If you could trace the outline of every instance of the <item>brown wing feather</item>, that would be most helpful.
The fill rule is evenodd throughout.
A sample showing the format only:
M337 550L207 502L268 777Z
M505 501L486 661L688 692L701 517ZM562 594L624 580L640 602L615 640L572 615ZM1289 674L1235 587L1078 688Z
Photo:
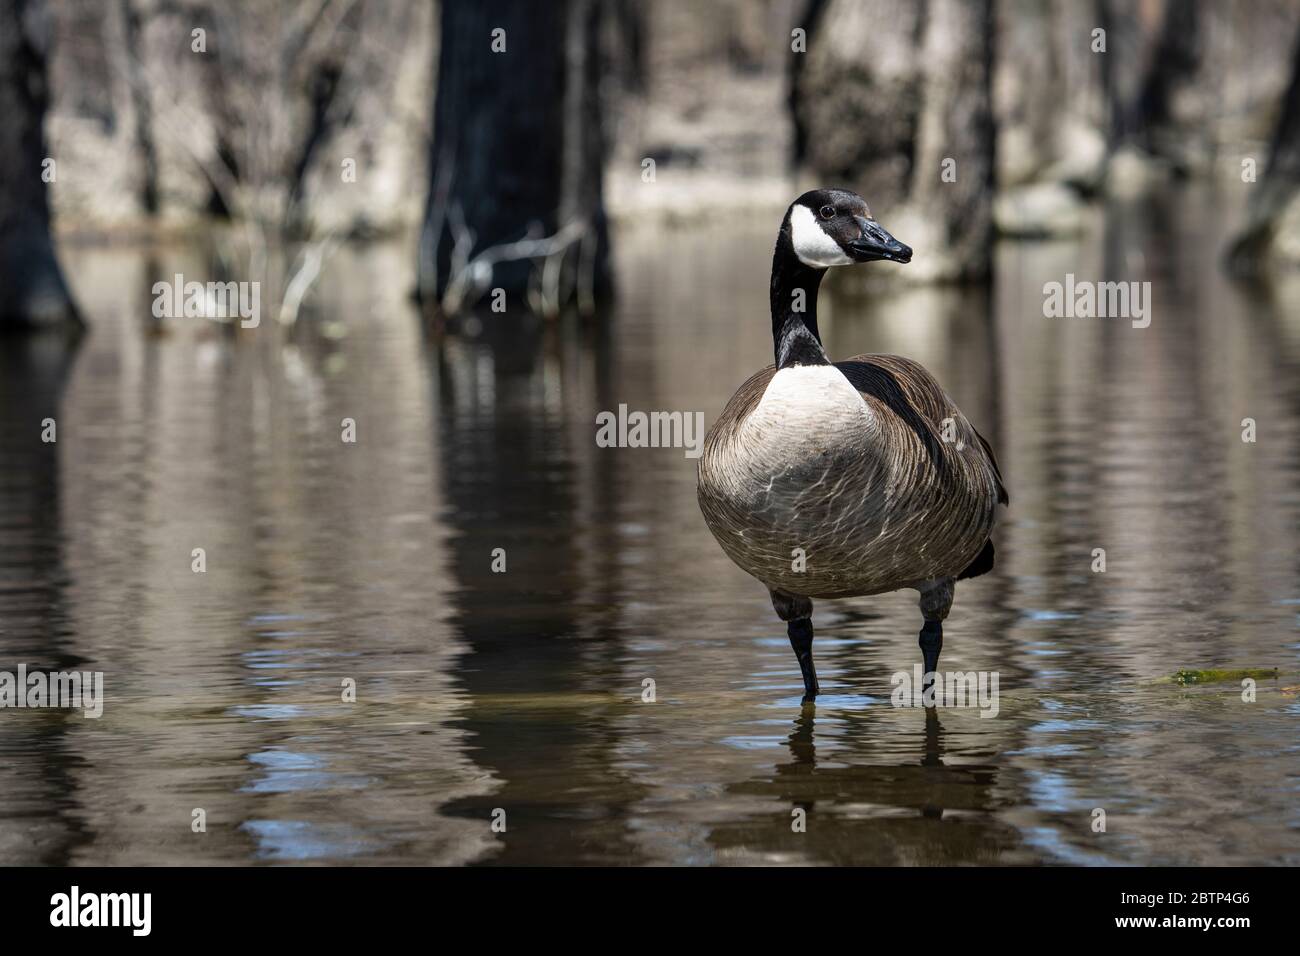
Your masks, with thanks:
M972 429L979 440L991 464L997 481L998 497L999 503L1009 506L1009 495L1005 487L998 463L992 448L988 441L972 425Z
M995 478L998 503L1009 504L1009 499L996 458L989 443L962 415L930 373L920 363L902 356L883 354L864 354L835 364L868 400L874 399L885 405L915 432L926 448L931 459L942 473L945 459L940 435L943 419L955 414L974 434Z
M978 449L979 457L995 487L997 502L1006 505L1009 499L995 455L989 443L951 402L933 376L920 364L904 357L891 355L862 355L837 364L868 402L879 402L891 411L918 436L941 481L946 481L953 472L949 456L955 453L951 445L945 446L941 441L943 419L952 416L977 439L977 446L966 439L972 451ZM989 539L968 566L956 576L959 580L979 576L993 569L995 556L993 541Z

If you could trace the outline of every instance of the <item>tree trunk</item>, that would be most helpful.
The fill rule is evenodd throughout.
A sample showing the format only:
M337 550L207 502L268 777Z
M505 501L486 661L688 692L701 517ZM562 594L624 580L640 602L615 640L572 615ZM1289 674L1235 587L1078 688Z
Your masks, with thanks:
M1298 31L1292 60L1291 75L1272 138L1268 166L1261 181L1255 186L1249 206L1248 224L1229 252L1229 267L1238 274L1249 275L1280 265L1293 266L1300 265L1300 31Z
M1104 56L1090 52L1090 32L1098 22L1090 6L1071 0L998 0L995 46L997 50L994 86L999 189L1007 189L1035 183L1066 183L1086 191L1096 187L1104 170L1105 152L1108 139L1106 98L1102 86Z
M603 143L598 95L600 6L592 0L539 3L529 0L508 0L495 4L445 3L441 5L441 39L430 168L431 183L421 244L418 295L427 306L437 303L452 312L494 288L504 289L509 300L548 312L573 299L585 303L608 288L607 233L602 194Z
M1190 174L1211 174L1218 163L1239 153L1241 140L1267 135L1260 128L1270 123L1286 82L1291 40L1300 21L1300 9L1293 0L1255 0L1231 3L1220 0L1151 0L1139 4L1126 0L1097 0L1097 22L1107 30L1107 54L1097 57L1104 73L1110 119L1110 150L1128 149L1155 160L1169 171Z
M49 98L46 58L51 36L49 12L43 0L0 0L0 328L44 327L80 321L54 253L46 184L42 176L47 153L43 125Z
M992 0L932 0L927 4L899 4L885 0L832 0L814 4L807 22L807 52L796 65L792 89L798 159L827 185L845 184L859 190L885 226L918 251L914 264L903 271L908 279L960 279L984 276L990 269L994 148L992 91Z

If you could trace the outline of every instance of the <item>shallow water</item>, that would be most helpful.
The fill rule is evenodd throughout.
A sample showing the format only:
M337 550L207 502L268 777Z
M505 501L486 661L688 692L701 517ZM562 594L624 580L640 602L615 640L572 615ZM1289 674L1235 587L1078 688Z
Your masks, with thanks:
M923 361L997 449L1013 502L1000 521L996 572L961 585L945 631L944 669L998 672L999 714L892 707L890 675L919 663L915 593L816 603L816 651L825 697L803 711L798 668L764 590L726 560L695 507L694 464L681 450L596 448L594 415L609 408L703 411L710 423L738 383L771 358L765 295L772 223L620 236L621 298L603 323L544 326L513 320L440 338L423 335L408 301L410 250L399 245L341 251L322 280L320 306L284 343L270 322L235 339L196 319L149 329L150 284L175 272L205 274L198 252L68 247L63 259L94 330L71 356L48 343L0 343L0 669L72 667L105 672L104 717L57 710L0 710L0 856L6 863L997 864L1300 863L1300 374L1300 288L1255 289L1230 283L1215 266L1228 197L1190 194L1109 209L1082 243L1003 244L992 289L880 291L865 296L841 282L822 296L822 329L833 356L892 350ZM1153 282L1153 323L1042 317L1042 284L1067 274ZM1279 668L1246 704L1237 680L1186 688L1157 678L1206 667ZM39 441L44 416L57 418L57 444ZM342 418L357 420L357 444L340 441ZM1241 419L1257 420L1258 442L1241 442ZM190 571L194 547L206 549L207 573ZM491 571L494 548L506 549L507 572ZM340 699L345 678L357 681L357 703ZM207 832L191 832L193 809L206 811ZM1107 571L1092 572L1094 548L1105 548Z

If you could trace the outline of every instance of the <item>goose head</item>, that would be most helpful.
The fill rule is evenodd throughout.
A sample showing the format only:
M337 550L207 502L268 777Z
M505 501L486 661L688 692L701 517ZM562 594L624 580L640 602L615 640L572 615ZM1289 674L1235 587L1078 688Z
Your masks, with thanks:
M850 190L835 188L822 188L803 193L789 208L784 226L788 234L793 253L804 265L817 269L879 260L907 263L911 260L912 249L898 241L875 220L863 198Z

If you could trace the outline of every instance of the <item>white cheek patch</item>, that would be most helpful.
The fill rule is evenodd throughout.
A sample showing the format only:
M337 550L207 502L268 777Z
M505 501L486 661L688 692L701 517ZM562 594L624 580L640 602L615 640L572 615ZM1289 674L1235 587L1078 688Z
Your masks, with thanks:
M823 230L811 209L801 204L795 204L791 210L791 222L792 242L795 253L804 264L818 268L851 264L852 260L845 254L837 242Z

